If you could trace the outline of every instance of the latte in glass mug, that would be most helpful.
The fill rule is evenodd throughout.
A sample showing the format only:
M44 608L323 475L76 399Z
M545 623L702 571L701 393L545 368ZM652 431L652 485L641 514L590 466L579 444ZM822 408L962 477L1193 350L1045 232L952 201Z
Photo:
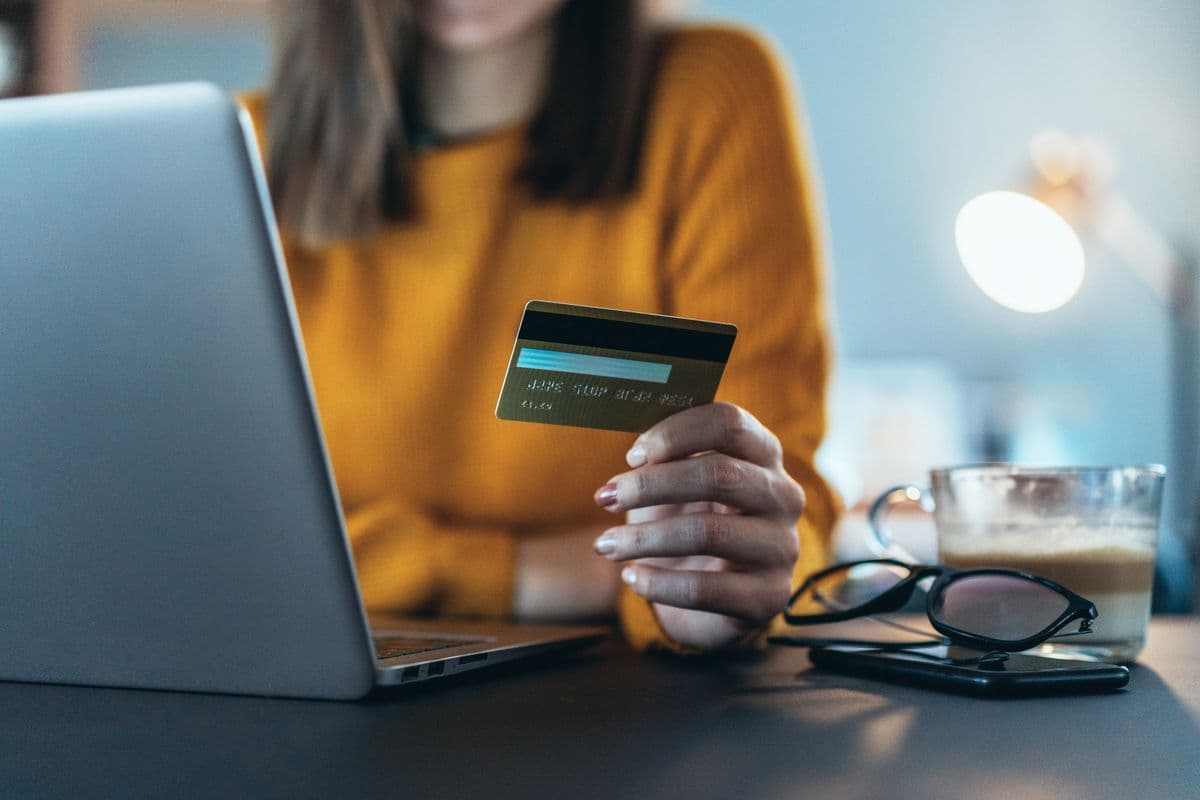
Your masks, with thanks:
M1132 661L1143 648L1148 626L1164 472L1161 466L1047 468L988 463L931 471L931 489L903 485L884 494L872 509L873 547L882 554L906 556L892 541L883 524L888 508L898 502L918 502L933 513L937 529L939 561L955 568L1000 567L1018 569L1055 581L1094 602L1099 613L1090 635L1048 641L1037 649L1043 654L1121 662Z

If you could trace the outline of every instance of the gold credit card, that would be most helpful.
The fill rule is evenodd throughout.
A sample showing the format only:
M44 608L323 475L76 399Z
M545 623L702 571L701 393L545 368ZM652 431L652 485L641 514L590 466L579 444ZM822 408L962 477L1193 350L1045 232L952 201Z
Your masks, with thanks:
M535 300L526 305L496 409L496 416L502 419L635 432L642 432L668 416L689 407L712 402L737 333L736 325Z

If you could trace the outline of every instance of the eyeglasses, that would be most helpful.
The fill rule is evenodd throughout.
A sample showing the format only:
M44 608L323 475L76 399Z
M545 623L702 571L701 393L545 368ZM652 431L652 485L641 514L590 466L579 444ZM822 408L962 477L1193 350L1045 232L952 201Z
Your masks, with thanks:
M958 570L942 565L914 565L891 559L874 559L836 565L810 575L789 600L783 616L788 623L799 625L830 623L898 611L907 603L920 583L933 579L926 596L926 610L930 623L945 639L906 642L773 636L769 642L797 646L847 644L868 646L880 649L904 649L922 645L951 644L989 652L1015 652L1029 649L1052 637L1090 633L1092 622L1099 616L1094 603L1049 579L1016 570L992 568ZM1077 632L1059 633L1076 619L1081 623ZM879 620L905 630L914 631L906 625Z

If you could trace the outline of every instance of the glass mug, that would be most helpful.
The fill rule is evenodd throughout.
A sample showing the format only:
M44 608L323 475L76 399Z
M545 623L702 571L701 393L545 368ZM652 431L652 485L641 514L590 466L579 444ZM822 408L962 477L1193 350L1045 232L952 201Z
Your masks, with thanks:
M908 485L894 487L883 494L871 507L869 546L880 556L916 561L890 537L886 525L887 512L897 504L912 503L933 514L938 536L938 561L956 568L1003 567L1018 569L1053 580L1093 601L1100 612L1090 635L1044 643L1037 650L1038 654L1116 662L1132 662L1144 646L1148 624L1165 468L1159 465L1115 467L1027 467L1008 464L981 464L931 470L931 488Z

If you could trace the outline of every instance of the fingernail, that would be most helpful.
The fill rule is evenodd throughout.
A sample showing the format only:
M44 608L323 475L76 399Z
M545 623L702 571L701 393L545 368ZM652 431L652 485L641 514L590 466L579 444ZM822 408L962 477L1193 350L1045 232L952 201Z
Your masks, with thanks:
M636 571L634 567L630 566L623 569L621 573L621 580L626 584L632 587L636 584Z
M602 507L610 510L617 505L617 487L615 483L609 482L594 493L594 501Z
M627 453L625 457L627 462L630 467L638 467L646 463L647 459L647 452L641 443L636 443Z
M616 551L616 538L605 533L594 542L594 548L596 553L600 555L608 555Z

